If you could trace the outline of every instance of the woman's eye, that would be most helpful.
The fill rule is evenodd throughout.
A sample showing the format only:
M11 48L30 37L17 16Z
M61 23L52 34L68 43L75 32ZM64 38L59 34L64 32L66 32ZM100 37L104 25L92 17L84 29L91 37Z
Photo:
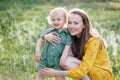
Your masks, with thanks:
M79 23L75 22L73 23L77 25Z

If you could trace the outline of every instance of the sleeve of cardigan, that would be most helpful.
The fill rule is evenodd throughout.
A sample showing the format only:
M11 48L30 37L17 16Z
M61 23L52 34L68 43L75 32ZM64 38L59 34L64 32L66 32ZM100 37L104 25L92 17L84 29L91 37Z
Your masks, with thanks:
M86 77L86 75L89 71L91 67L92 67L94 62L96 58L97 52L98 54L100 44L100 40L97 38L90 38L85 46L84 51L84 55L82 61L79 66L80 67L78 67L74 69L69 70L68 73L70 77L76 80L83 78L85 75Z

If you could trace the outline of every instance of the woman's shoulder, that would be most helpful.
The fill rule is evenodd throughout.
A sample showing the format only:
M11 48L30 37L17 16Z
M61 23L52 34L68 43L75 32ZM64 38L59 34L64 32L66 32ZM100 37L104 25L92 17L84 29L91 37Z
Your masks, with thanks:
M88 41L88 42L95 41L100 41L100 38L95 36L94 37L90 37Z
M86 42L85 48L91 46L96 45L100 45L100 41L99 37L93 37L89 38L89 39L87 43Z
M95 37L97 36L89 38L87 43L85 44L87 45L91 44L89 45L94 44L100 44L102 40L101 41L100 37Z

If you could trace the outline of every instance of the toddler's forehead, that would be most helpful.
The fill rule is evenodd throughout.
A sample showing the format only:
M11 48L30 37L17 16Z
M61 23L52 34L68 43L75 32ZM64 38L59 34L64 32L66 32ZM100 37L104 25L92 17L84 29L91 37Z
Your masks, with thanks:
M64 18L65 17L64 14L63 14L57 13L59 14L55 14L51 15L51 18Z
M50 16L53 17L63 17L67 15L63 10L57 10L52 12L51 12Z

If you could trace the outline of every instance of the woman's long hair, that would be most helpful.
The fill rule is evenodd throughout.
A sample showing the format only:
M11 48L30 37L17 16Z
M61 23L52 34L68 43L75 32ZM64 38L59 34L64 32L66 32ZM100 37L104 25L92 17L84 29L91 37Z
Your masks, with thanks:
M75 37L77 36L72 36L73 43L72 44L72 49L74 56L81 60L82 60L82 58L84 54L84 49L85 45L90 37L94 36L92 30L91 24L89 19L86 13L80 9L75 9L71 10L69 14L76 14L82 17L82 20L85 27L82 31L80 37L80 38Z

